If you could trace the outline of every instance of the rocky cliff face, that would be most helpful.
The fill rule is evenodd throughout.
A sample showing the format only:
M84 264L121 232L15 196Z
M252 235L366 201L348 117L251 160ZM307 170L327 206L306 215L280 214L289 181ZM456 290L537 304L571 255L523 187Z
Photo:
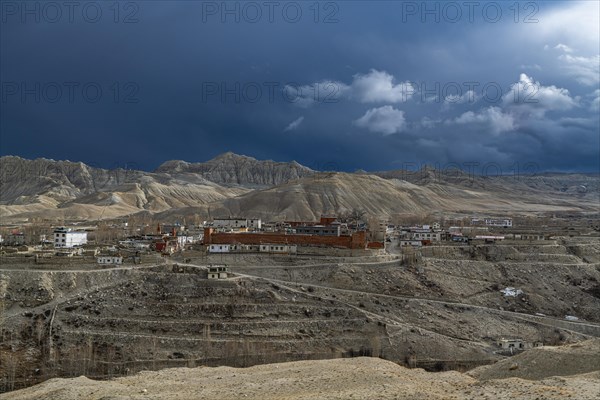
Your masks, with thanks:
M190 163L178 160L168 161L162 164L155 172L172 174L187 173L198 174L208 180L219 184L236 185L250 187L265 187L283 184L291 180L312 175L314 171L294 161L288 163L269 160L263 161L229 152L203 163Z
M69 200L104 189L114 187L126 182L141 178L142 173L137 171L115 170L108 170L90 167L82 162L56 161L42 158L34 160L29 160L11 156L0 157L0 204L27 204L34 201L37 196L46 196L59 202Z
M118 169L110 170L91 167L81 162L59 161L44 159L28 160L17 157L8 156L0 158L0 215L4 217L21 215L24 217L41 216L49 218L108 218L135 213L142 210L157 211L180 207L195 206L242 194L247 189L239 188L226 188L205 179L200 175L185 173L150 173L142 171Z
M357 208L382 217L402 213L459 212L512 212L573 211L596 212L600 194L598 175L572 174L541 174L530 176L475 176L459 171L440 171L428 168L417 171L392 171L369 174L363 171L356 173L319 173L294 162L288 163L260 160L231 153L226 153L204 163L190 163L182 161L167 161L154 172L118 169L110 170L91 167L83 163L42 159L30 160L9 156L0 158L0 218L23 219L33 217L91 219L118 217L144 211L162 214L158 216L169 220L179 215L197 214L212 215L249 215L270 219L317 219L322 214L342 214Z

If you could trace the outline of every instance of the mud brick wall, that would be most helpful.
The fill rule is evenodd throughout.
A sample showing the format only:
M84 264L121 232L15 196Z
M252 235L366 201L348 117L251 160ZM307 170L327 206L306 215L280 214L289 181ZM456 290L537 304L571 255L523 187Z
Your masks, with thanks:
M247 244L251 245L268 244L294 244L300 246L319 246L336 247L356 249L364 249L366 245L366 232L357 232L349 236L328 236L308 235L269 233L227 233L215 232L210 228L206 228L204 236L204 244Z

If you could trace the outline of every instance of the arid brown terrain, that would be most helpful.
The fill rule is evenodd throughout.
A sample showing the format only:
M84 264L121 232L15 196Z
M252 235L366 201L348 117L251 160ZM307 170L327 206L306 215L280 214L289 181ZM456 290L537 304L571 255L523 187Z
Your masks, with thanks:
M396 238L382 251L306 248L294 255L242 254L207 254L205 248L163 257L147 253L142 264L99 267L93 258L42 263L16 253L0 255L0 392L25 388L52 378L85 377L103 380L132 375L142 371L179 367L221 366L240 367L296 361L375 356L399 365L372 360L333 362L332 368L357 368L351 363L369 363L420 379L428 375L399 367L422 368L428 371L466 370L509 362L514 352L498 347L503 339L518 339L527 350L540 345L557 346L600 337L600 244L594 223L597 214L598 182L593 176L556 174L525 177L470 177L460 173L445 175L427 168L417 173L394 171L376 174L317 172L293 163L274 163L228 153L206 163L167 162L153 173L131 170L105 170L76 163L2 157L2 194L0 205L3 221L52 220L98 220L142 213L155 221L176 221L186 216L248 214L281 220L285 218L312 219L324 212L345 213L360 209L369 217L418 214L462 218L472 212L513 213L535 229L539 224L547 240L506 240L493 244L440 242L416 251L399 248ZM223 280L207 280L207 267L213 264L226 264L233 275ZM325 390L328 397L345 385L342 380ZM474 378L449 374L470 384ZM96 384L77 378L76 385ZM491 372L480 372L485 380ZM489 386L482 393L494 392Z
M139 171L131 166L114 169L103 169L76 162L42 159L30 160L9 156L0 157L0 216L5 223L25 221L30 218L95 220L121 217L138 213L154 215L159 220L207 215L225 216L241 214L273 220L316 220L323 214L344 214L356 209L362 209L368 214L386 218L401 213L419 213L442 212L448 214L517 212L527 214L546 212L570 212L597 213L600 199L600 182L597 174L522 174L483 176L458 170L439 170L424 168L414 172L404 170L367 173L321 172L312 170L295 162L286 163L260 160L231 153L226 153L204 163L187 163L183 161L167 161L154 172Z
M177 263L100 269L90 266L34 270L30 266L4 265L0 275L0 296L3 308L0 354L3 391L26 387L50 378L83 376L102 379L165 368L227 365L237 367L298 360L364 356L376 356L407 366L424 368L430 371L463 370L500 361L507 355L497 351L497 341L503 338L518 338L529 344L561 345L600 336L600 271L598 263L599 245L598 239L578 237L531 243L511 242L489 246L436 246L423 250L422 258L413 263L395 255L349 258L297 256L229 256L226 261L236 276L225 281L207 281L205 264L223 262L222 256L210 256ZM506 297L500 290L512 286L524 292L516 297ZM578 317L578 321L565 320L566 315Z
M146 372L105 382L96 381L83 377L68 379L54 379L30 388L0 396L1 399L26 400L113 399L208 399L212 400L240 398L257 399L403 399L409 400L450 399L522 399L526 400L543 399L566 399L595 400L600 390L600 373L597 369L593 372L582 373L577 369L555 368L584 354L600 360L600 342L596 339L576 345L553 348L538 348L513 359L510 366L498 363L497 372L510 371L511 378L476 378L456 371L433 373L418 369L409 369L385 360L364 357L348 359L291 362L256 366L243 369L227 367L166 369L159 372ZM554 373L533 380L521 371L531 369ZM548 356L554 353L558 356Z

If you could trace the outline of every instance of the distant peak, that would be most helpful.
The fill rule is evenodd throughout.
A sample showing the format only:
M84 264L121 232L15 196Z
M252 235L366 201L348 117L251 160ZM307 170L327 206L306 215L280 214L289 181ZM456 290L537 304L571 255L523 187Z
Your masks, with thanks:
M162 163L154 172L159 172L163 171L167 169L175 171L179 171L188 166L189 164L188 162L181 160L170 160Z
M252 157L247 156L243 155L240 155L230 151L226 152L218 155L211 160L209 161L228 159L237 159L256 160Z

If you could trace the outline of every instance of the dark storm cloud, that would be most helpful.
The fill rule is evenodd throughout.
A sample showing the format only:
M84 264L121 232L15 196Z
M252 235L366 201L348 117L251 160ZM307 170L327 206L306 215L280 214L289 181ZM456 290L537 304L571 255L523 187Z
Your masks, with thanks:
M427 10L420 9L422 2L363 2L281 3L271 11L261 2L144 1L120 3L117 9L109 2L85 2L69 16L64 6L62 20L50 22L54 15L41 2L2 2L0 154L79 160L109 167L129 163L150 170L166 159L204 160L226 151L279 160L296 160L315 169L372 170L399 168L404 164L487 163L536 163L540 169L595 171L598 166L598 112L593 105L597 88L598 23L592 2L540 2L535 9L519 2L519 14L506 3L481 1L471 16L465 2L427 2ZM535 104L513 104L504 98L523 75L536 85ZM496 22L494 12L499 5L502 15ZM94 22L96 7L101 9L102 15ZM21 14L26 3L30 13Z

